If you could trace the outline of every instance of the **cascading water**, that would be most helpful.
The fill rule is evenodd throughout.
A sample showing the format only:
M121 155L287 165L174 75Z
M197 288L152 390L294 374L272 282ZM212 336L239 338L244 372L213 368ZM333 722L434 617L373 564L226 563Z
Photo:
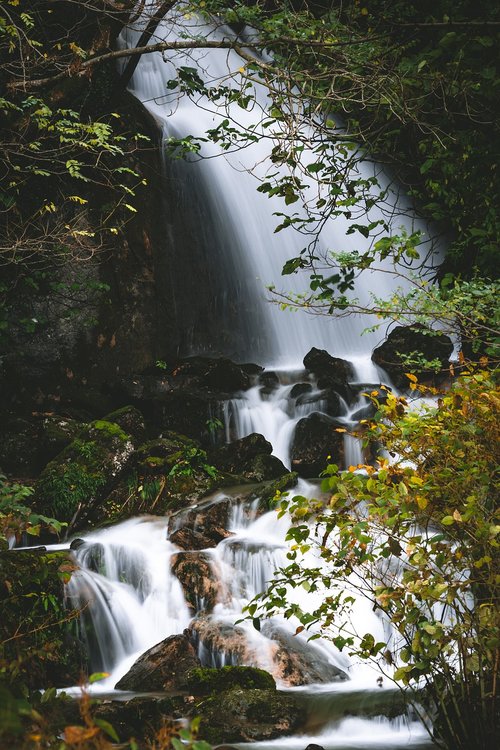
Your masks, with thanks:
M239 622L243 607L272 580L274 572L286 562L286 517L278 521L274 513L258 514L259 499L248 507L223 494L212 500L217 503L229 501L228 522L229 536L212 549L202 550L215 582L216 600L212 607L198 596L194 611L172 569L172 558L180 551L167 537L183 525L181 516L167 520L149 517L131 520L113 528L89 534L75 552L80 568L71 578L68 595L73 604L82 608L82 628L88 640L94 669L112 673L100 687L108 691L125 674L138 655L165 638L189 628L203 664L219 666L233 662L259 666L273 673L280 686L314 683L312 688L300 688L306 701L318 703L317 724L310 735L277 741L275 746L297 750L312 741L330 748L426 747L423 727L408 720L344 718L337 711L343 695L355 702L379 690L376 671L356 663L322 639L310 644L294 622L273 618L258 632L247 622ZM367 403L361 387L387 381L365 354L383 337L380 331L361 338L361 331L373 322L364 318L338 320L284 312L266 302L266 284L279 286L283 262L300 252L303 242L299 234L275 235L277 205L256 191L255 175L270 149L262 132L262 141L234 153L222 153L215 143L205 143L202 159L179 162L165 161L165 181L176 186L177 203L165 206L167 230L179 256L180 273L196 276L200 269L189 268L187 245L196 244L195 261L201 262L206 284L200 295L200 310L188 310L183 354L218 353L278 367L276 381L271 387L259 384L223 404L227 442L258 431L271 441L275 453L289 467L294 428L300 419L328 410L321 388L301 370L304 354L314 346L351 360L357 396L349 404L339 396L338 421L350 429ZM142 56L129 88L154 116L166 142L171 137L201 136L226 116L206 101L192 102L187 96L178 100L166 87L180 65L195 66L204 81L233 82L243 62L232 50L200 50L174 54L166 62L160 52ZM216 41L233 32L183 17L181 6L165 17L155 33L158 39L181 39L188 31ZM360 635L369 632L384 638L384 623L374 614L370 602L356 601L350 627ZM356 248L343 222L327 222L320 239L323 250ZM380 297L390 292L390 274L365 274L355 293L367 302L372 287ZM362 463L360 442L346 434L344 451L346 465ZM314 594L290 589L290 600L314 609ZM146 15L121 39L122 44L133 46L146 22ZM402 217L403 209L394 208L394 225L415 229L415 220ZM282 665L291 652L302 666L302 674L294 675ZM287 291L303 292L304 278L287 276ZM253 114L239 109L238 117L247 127L253 123ZM309 496L318 489L302 481L297 492ZM266 107L266 93L257 85L258 107ZM373 175L373 167L367 164L358 168ZM306 379L305 388L293 390Z
M201 244L200 254L193 261L202 263L200 269L190 269L191 274L203 271L204 287L222 315L214 330L208 331L200 321L201 341L195 330L188 332L183 354L218 352L237 358L290 369L300 367L304 354L313 346L339 356L363 355L384 337L383 330L360 337L364 329L381 322L370 316L353 316L339 320L313 315L285 313L267 301L267 285L283 289L282 267L287 260L299 254L304 245L304 236L292 230L276 234L276 212L287 212L287 206L279 198L270 200L257 190L256 176L264 174L268 164L267 158L272 146L272 136L266 128L253 129L257 118L255 111L243 109L236 104L219 109L201 95L195 103L188 95L180 98L168 88L168 82L177 78L177 69L182 66L193 68L208 85L221 84L239 89L242 84L242 60L233 50L195 49L188 52L178 51L166 58L160 53L143 55L128 88L155 118L163 133L163 146L172 138L204 138L207 131L216 128L226 116L258 135L258 140L242 149L223 151L217 143L204 142L200 156L183 162L164 159L168 183L182 191L182 198L169 213L169 224L177 226L176 257L188 251L182 244L182 234L187 232L192 243L195 225L195 243ZM210 26L191 15L186 19L179 3L156 28L155 41L175 41L191 36L217 42L235 36L227 26ZM357 167L360 177L373 177L375 171L380 184L392 197L391 216L383 216L398 231L402 225L410 233L419 227L425 234L427 227L409 214L408 207L378 167L363 161ZM317 252L320 256L332 250L346 252L364 249L353 235L346 235L349 223L341 217L327 222L321 232ZM354 293L362 303L369 303L372 290L381 298L388 298L395 286L388 266L383 271L364 273ZM307 287L307 278L297 273L286 277L285 291L300 295ZM128 29L121 39L122 46L134 46L147 19L147 13L136 27ZM255 84L256 111L265 111L268 101L264 87ZM229 323L236 326L235 334L225 348L223 330ZM372 221L382 217L373 210L365 221ZM215 273L221 284L209 289Z

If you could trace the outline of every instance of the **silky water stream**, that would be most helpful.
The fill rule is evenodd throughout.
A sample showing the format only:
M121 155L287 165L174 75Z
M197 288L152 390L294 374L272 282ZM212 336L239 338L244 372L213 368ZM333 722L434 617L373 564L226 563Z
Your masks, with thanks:
M225 504L229 535L214 548L202 551L210 563L216 593L215 604L204 613L205 601L197 601L197 613L188 604L181 584L171 570L173 556L181 552L168 538L186 521L181 512L172 518L141 517L86 535L74 553L79 567L68 586L71 603L82 608L82 632L87 639L92 670L111 673L98 689L109 693L140 654L163 639L189 628L197 634L198 653L203 665L245 664L263 667L275 676L278 686L298 694L309 717L307 734L254 745L255 750L271 747L303 750L310 742L328 748L428 748L428 738L422 725L406 714L390 720L385 707L394 699L394 689L371 667L355 662L324 639L309 643L303 633L296 634L297 623L274 617L258 631L242 619L242 608L272 580L274 571L286 562L286 517L278 520L275 512L259 513L258 493L253 503L242 503L237 494L228 491L202 501L201 508ZM172 163L165 159L166 182L177 187L180 198L166 223L166 232L183 257L187 238L196 235L200 257L217 259L217 286L207 290L223 323L226 314L237 332L230 344L224 344L218 330L186 329L183 353L223 354L265 364L277 375L272 388L259 384L221 404L227 442L258 431L272 443L275 454L289 467L294 431L299 419L329 410L317 383L301 370L303 357L313 345L353 362L353 393L361 394L363 385L377 385L388 380L370 361L371 350L384 336L383 330L361 338L361 331L374 321L357 318L337 321L301 314L291 315L266 302L266 284L279 286L282 263L300 252L304 238L293 233L285 238L274 232L279 205L256 191L255 173L265 161L270 145L258 142L241 152L224 153L213 143L203 144L203 159ZM155 118L166 142L172 137L201 136L228 115L210 103L177 98L167 85L180 65L195 66L203 80L239 86L240 57L228 50L194 50L164 58L159 52L142 56L129 88ZM183 15L181 3L159 24L153 41L182 39L186 32L217 41L232 32ZM379 640L387 636L369 601L358 599L353 608L351 627L361 635L371 631ZM357 248L342 222L329 221L319 240L325 254L328 248L350 250ZM389 295L393 283L387 270L377 275L366 273L355 291L361 300L369 301L372 288L380 296ZM368 402L360 394L349 402L340 398L337 419L350 428ZM291 685L282 661L287 652L298 653L308 677ZM395 191L392 204L393 226L405 225L409 232L422 225L409 215ZM123 46L134 46L147 21L147 11L155 5L147 2L145 15L120 38ZM359 464L363 457L358 441L346 435L344 450L345 465ZM314 606L314 596L302 590L289 591L305 608ZM299 294L305 285L299 274L287 278L287 289ZM309 377L307 399L293 398L293 387ZM300 480L296 493L313 497L319 486ZM255 114L240 110L234 115L251 125ZM260 110L266 110L266 94L256 86ZM374 165L359 165L360 173L373 174ZM216 633L237 633L229 644ZM182 309L182 300L173 299L171 308ZM201 309L199 319L211 316Z

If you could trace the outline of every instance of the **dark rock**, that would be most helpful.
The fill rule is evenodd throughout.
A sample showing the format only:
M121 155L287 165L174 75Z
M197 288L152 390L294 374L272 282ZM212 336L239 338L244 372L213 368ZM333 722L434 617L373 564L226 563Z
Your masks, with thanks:
M353 379L355 373L351 363L346 360L332 356L324 350L320 350L313 347L305 357L303 361L305 368L316 375L318 382L318 388L323 389L332 389L342 396L347 402L352 398L352 392L349 386L349 381Z
M265 622L261 633L271 639L276 645L276 649L273 655L273 662L275 666L273 673L275 677L289 686L296 686L317 683L328 683L348 680L347 674L342 670L326 661L324 653L311 643L307 643L269 622Z
M72 550L76 550L80 548L86 544L85 540L80 538L76 538L71 541L70 545L70 549Z
M275 372L271 371L265 371L260 374L259 379L259 383L263 386L266 391L270 392L276 388L279 384L279 377Z
M251 384L251 377L249 373L249 369L258 367L254 365L239 365L228 359L213 359L202 357L191 357L176 363L171 371L171 376L176 387L208 389L220 393L233 394L237 391L249 388Z
M194 695L208 695L236 688L247 690L252 689L261 689L276 690L276 684L274 678L267 672L259 668L244 666L225 666L220 668L202 667L193 669L189 676L188 687L189 692Z
M58 455L78 434L82 429L84 425L68 417L52 414L37 413L26 417L15 417L8 415L0 419L0 467L6 472L15 476L36 477L46 465L50 461Z
M207 430L207 423L213 414L217 412L220 398L207 393L197 393L179 390L166 394L161 402L153 401L143 406L151 424L162 432L166 430L177 432L198 440L208 439Z
M447 335L433 333L419 323L408 327L399 326L393 329L388 336L385 342L375 349L372 355L372 360L386 371L397 388L407 390L409 383L405 373L413 374L424 383L438 384L449 375L449 360L454 348L451 340ZM423 355L427 361L438 360L438 371L423 367L404 365L401 355L408 356L414 354Z
M287 473L287 469L278 457L272 455L260 454L253 459L250 466L245 465L243 475L248 481L257 482L263 482L269 480L276 479Z
M301 476L310 478L319 476L329 461L341 466L343 462L344 452L343 434L336 431L338 429L345 429L342 424L322 414L315 413L298 422L296 429L291 452L292 462L292 469Z
M222 592L220 571L216 570L213 558L208 554L197 551L182 551L171 557L172 571L179 581L183 589L186 600L194 612L211 612L215 604L221 598Z
M222 471L237 475L247 481L259 482L274 479L286 473L287 469L277 457L271 455L272 446L261 434L254 433L245 437L223 446L211 453L211 460Z
M231 509L231 499L226 497L221 500L204 502L201 506L187 510L172 516L169 522L169 538L174 544L178 544L186 549L201 549L209 547L215 547L221 540L230 536L227 527ZM197 543L185 548L185 543L189 543L189 539Z
M312 389L312 384L310 383L300 382L302 383L296 383L292 388L290 392L290 397L296 399L301 396L305 394L311 393Z
M259 498L259 509L260 513L265 513L275 508L282 494L293 488L297 485L298 474L295 472L290 472L269 483L263 483L248 497L249 502L254 498Z
M262 741L293 733L300 728L304 720L303 710L294 697L277 691L260 689L246 690L236 688L205 700L196 708L201 717L200 735L213 744L246 741Z
M201 449L201 445L192 439L174 432L168 432L163 433L161 438L151 440L141 445L135 452L133 458L133 462L140 474L153 474L168 473L177 461L183 457L189 449L196 448Z
M270 455L272 452L272 445L260 433L253 433L245 437L223 446L211 454L213 461L221 470L236 474L241 473L241 467L253 459L260 454Z
M214 534L210 537L206 536L200 532L192 528L186 527L182 527L173 532L169 537L169 541L178 547L185 550L200 550L217 546L218 543L225 537L221 534Z
M354 422L359 422L362 420L368 420L372 418L377 410L373 404L367 404L366 406L362 407L355 412L350 415L350 419Z
M337 391L332 388L328 387L322 390L316 390L302 395L297 398L297 405L313 405L318 412L324 413L334 417L342 415L345 411L345 399L339 395Z
M152 692L161 690L172 691L181 691L186 690L189 672L200 664L193 647L185 635L180 634L171 636L157 644L140 656L128 672L116 685L116 689Z

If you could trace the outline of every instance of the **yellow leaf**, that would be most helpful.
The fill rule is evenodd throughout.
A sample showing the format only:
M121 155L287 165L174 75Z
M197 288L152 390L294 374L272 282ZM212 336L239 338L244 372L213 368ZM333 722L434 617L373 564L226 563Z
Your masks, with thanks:
M405 373L406 376L411 382L416 383L417 381L417 377L414 375L410 373Z
M96 736L100 731L99 727L91 727L91 728L79 726L66 726L64 733L64 739L67 744L72 745L80 744Z
M421 510L423 510L427 507L428 503L428 499L424 496L417 495L417 498L416 498L418 506Z
M453 513L453 519L454 517L455 521L460 522L462 521L462 517L459 511L457 510L456 509Z

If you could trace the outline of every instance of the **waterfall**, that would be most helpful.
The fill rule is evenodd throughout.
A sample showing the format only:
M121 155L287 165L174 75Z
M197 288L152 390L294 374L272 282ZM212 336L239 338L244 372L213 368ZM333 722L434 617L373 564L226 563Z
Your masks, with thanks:
M182 309L186 320L178 320L185 333L184 354L217 352L238 359L252 359L263 364L296 370L309 348L315 346L337 356L352 356L365 354L384 337L385 328L360 337L364 329L380 322L373 316L353 316L337 320L303 312L285 312L269 302L268 285L296 295L308 290L307 276L298 274L282 277L281 270L287 260L299 254L308 239L291 229L276 234L277 212L288 210L284 202L257 192L258 178L265 173L273 135L260 126L255 131L259 140L241 149L223 151L216 142L203 143L200 154L185 161L176 161L165 157L164 164L171 205L166 202L166 235L176 232L170 264L173 274L177 263L184 278L192 275L198 310ZM164 147L171 137L202 137L226 117L246 128L252 127L259 111L264 111L268 101L264 87L255 84L256 106L247 111L235 104L218 108L201 95L195 103L186 95L180 98L168 88L168 82L176 79L179 66L194 67L204 81L239 88L242 83L242 60L235 52L222 49L194 50L171 53L167 59L159 52L142 56L129 87L134 96L148 109L162 130ZM184 17L179 3L160 23L155 34L155 41L183 39L187 34L214 41L235 37L229 28L219 24L213 27L194 17ZM410 232L418 228L426 232L428 228L411 215L405 200L378 167L366 161L359 162L356 176L367 178L375 175L392 200L390 223L396 232L403 226ZM368 240L345 234L350 224L343 217L327 221L320 234L317 255L328 255L329 251L363 251L369 248ZM353 294L363 303L369 303L372 293L387 299L395 288L389 265L380 272L370 271L363 274ZM134 46L146 21L122 33L122 46ZM383 215L374 208L365 221L376 221ZM200 273L204 279L201 288L197 281Z
M198 305L183 306L181 298L171 300L184 338L182 354L224 354L235 359L256 361L277 370L274 385L259 383L222 404L227 442L258 431L272 443L275 454L289 467L294 431L299 420L329 408L315 378L301 370L303 357L314 346L350 360L353 366L351 403L339 397L336 419L350 431L368 404L362 389L388 380L370 360L371 349L384 337L384 329L361 336L362 330L378 321L360 316L337 320L299 312L285 312L268 302L268 285L299 295L308 287L306 275L280 276L285 261L299 254L305 239L294 231L275 233L276 213L287 207L255 190L269 149L268 134L259 130L260 139L243 150L223 152L215 143L203 143L202 156L177 162L164 156L165 208L165 248L173 282L191 283ZM272 672L281 688L310 682L314 686L303 689L311 700L338 702L341 696L379 691L376 671L353 660L322 638L309 643L314 627L306 635L297 629L298 620L275 617L257 631L249 621L241 621L243 608L272 581L275 571L287 563L285 537L288 521L274 513L258 514L259 499L249 507L222 492L211 500L215 503L228 502L227 528L231 534L214 548L201 550L213 576L216 600L211 609L200 596L188 602L178 578L172 572L173 555L183 554L168 538L182 526L184 516L132 519L111 528L88 534L75 553L79 567L67 588L71 603L82 608L81 628L91 651L93 669L111 673L100 689L111 690L140 654L165 638L189 628L202 664L216 666L238 663L258 666ZM162 134L163 148L171 137L202 136L229 114L201 98L196 104L186 96L180 99L166 86L181 65L195 67L202 79L238 86L242 61L232 50L197 50L172 54L166 61L161 53L142 55L129 89L154 117ZM314 735L276 741L276 748L302 749L311 741L332 748L424 747L424 730L415 722L338 717L333 722L329 707ZM186 30L208 40L222 39L233 32L224 26L213 27L194 18L184 18L180 3L160 22L155 40L181 39ZM371 631L377 640L384 639L385 626L368 601L356 597L350 623L351 631L360 636ZM320 251L364 249L347 233L345 220L327 221L320 236ZM374 291L379 298L392 292L393 279L386 271L363 273L354 293L366 303ZM383 175L376 175L393 196L393 227L422 228ZM311 611L328 592L310 593L301 588L287 590L287 599ZM346 433L344 448L346 466L363 461L359 440ZM282 666L287 654L293 652L305 671L293 682ZM121 45L134 46L146 21L142 20L122 34ZM254 122L254 112L242 110L228 112L248 126ZM297 492L311 498L319 489L301 480ZM358 166L360 176L371 176L379 170L367 162ZM257 85L257 108L266 109L266 92Z

